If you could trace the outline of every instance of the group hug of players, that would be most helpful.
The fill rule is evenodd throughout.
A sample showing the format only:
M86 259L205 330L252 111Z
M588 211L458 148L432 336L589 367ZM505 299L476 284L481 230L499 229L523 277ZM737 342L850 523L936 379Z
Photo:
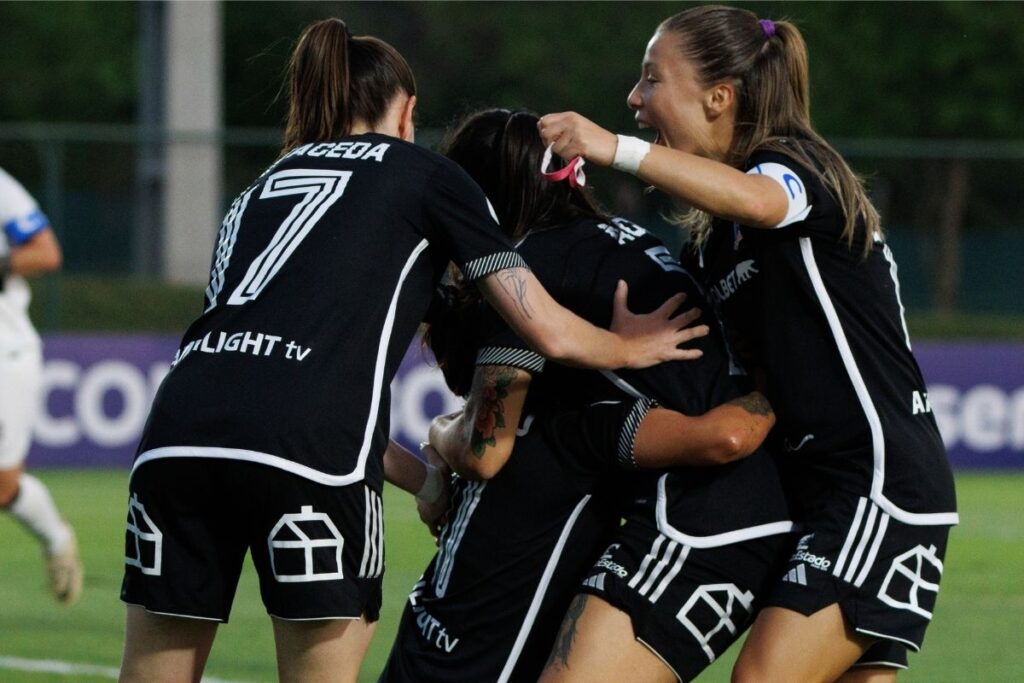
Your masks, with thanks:
M309 25L297 43L288 73L289 115L281 157L235 199L218 233L204 311L184 335L182 352L158 392L132 472L123 600L128 604L123 680L199 680L219 622L227 621L244 554L251 552L274 631L281 680L355 680L379 615L384 558L381 491L385 479L416 495L420 516L438 536L438 551L411 592L381 681L689 681L750 629L732 674L736 681L891 681L921 643L934 608L949 528L957 523L952 477L905 327L895 264L870 201L847 165L810 126L805 46L796 27L732 7L691 8L662 22L646 48L640 80L628 97L639 124L657 131L656 143L610 133L574 112L545 116L495 109L473 113L451 132L441 156L412 144L416 86L409 66L392 46L329 19ZM467 400L462 412L434 420L422 461L388 439L389 383L421 323L450 387ZM583 187L582 160L633 174L688 206L689 242L678 257L644 229L597 207ZM567 161L561 170L544 174L546 151Z

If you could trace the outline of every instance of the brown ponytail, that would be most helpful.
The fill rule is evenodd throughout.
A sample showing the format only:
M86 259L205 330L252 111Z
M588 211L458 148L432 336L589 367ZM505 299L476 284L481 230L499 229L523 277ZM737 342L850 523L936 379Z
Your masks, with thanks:
M879 216L866 194L862 183L839 154L813 129L810 116L808 59L806 45L797 27L788 21L759 20L753 12L735 7L703 6L686 10L662 22L657 31L677 35L682 56L694 64L704 86L727 81L736 86L737 106L733 142L726 162L741 168L756 151L775 151L794 158L809 171L817 175L843 210L845 221L842 236L851 247L859 225L864 226L861 245L864 256L869 252L876 237L882 235ZM692 212L684 221L692 228L695 243L700 244L706 237L710 223L709 216Z
M334 141L349 135L355 122L361 122L372 128L381 121L394 97L401 92L409 96L416 95L415 79L408 64L398 51L386 42L371 36L352 36L346 24L338 19L325 19L309 25L301 35L291 57L287 76L289 103L282 153L309 142Z

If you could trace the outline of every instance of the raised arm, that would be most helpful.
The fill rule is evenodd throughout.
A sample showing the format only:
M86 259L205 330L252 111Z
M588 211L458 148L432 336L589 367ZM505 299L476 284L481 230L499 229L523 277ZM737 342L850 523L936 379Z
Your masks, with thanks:
M641 368L672 360L692 360L702 356L701 350L676 348L681 344L706 335L709 328L705 325L687 328L701 313L697 309L674 315L686 297L682 294L674 296L650 314L630 316L628 320L618 321L616 333L596 327L557 303L544 288L531 271L525 268L508 268L491 274L477 281L481 292L523 340L543 356L566 364L600 369ZM625 299L625 289L621 286L616 296Z
M687 204L716 216L747 226L772 229L786 218L789 207L789 200L784 189L777 181L765 176L747 174L722 162L653 144L640 162L635 174L644 181L660 189ZM553 145L553 151L566 159L579 155L589 162L602 166L612 166L620 143L619 137L575 112L564 112L542 116L538 125L545 143Z
M513 449L517 430L531 377L530 373L514 367L485 365L476 367L471 393L462 412L436 418L431 424L429 440L431 444L458 475L469 480L490 479L498 473L509 459Z

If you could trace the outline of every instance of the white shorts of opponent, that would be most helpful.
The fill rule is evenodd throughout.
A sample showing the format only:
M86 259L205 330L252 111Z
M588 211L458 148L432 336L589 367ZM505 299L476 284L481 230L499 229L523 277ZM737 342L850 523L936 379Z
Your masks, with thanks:
M11 470L21 466L31 446L33 427L40 406L42 377L42 354L39 348L30 346L13 351L0 350L0 470Z

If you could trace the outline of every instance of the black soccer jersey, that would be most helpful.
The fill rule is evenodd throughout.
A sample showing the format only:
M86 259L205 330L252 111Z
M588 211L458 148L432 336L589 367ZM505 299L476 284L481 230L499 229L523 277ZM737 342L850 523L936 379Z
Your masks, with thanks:
M619 404L624 421L605 419L561 419L544 421L559 453L596 458L610 465L631 455L632 439L645 411L656 403L689 415L700 415L746 391L730 372L730 363L714 316L697 283L657 238L630 222L619 218L606 222L585 219L570 226L531 234L517 248L557 301L597 326L608 327L611 319L613 295L620 278L630 284L630 309L649 312L679 291L688 293L685 307L701 306L713 333L693 344L705 353L700 360L666 363L640 371L597 372L548 363L531 387L551 397L560 413L587 404ZM707 547L790 530L791 525L774 464L768 454L761 450L748 458L723 467L679 468L663 474L643 473L631 480L634 495L655 509L663 533L695 547ZM504 339L493 340L477 362L519 364L531 353L506 326Z
M156 396L134 466L159 457L215 457L248 461L278 467L326 485L346 485L364 479L379 488L382 475L380 462L389 430L390 382L428 307L433 292L449 260L455 260L471 280L503 268L525 265L500 234L485 195L458 166L443 157L393 137L366 133L335 142L302 145L278 161L232 203L218 235L204 312L188 329L171 369Z
M613 401L628 413L642 390L678 409L696 414L737 395L717 340L701 340L706 356L697 362L669 364L644 372L615 374L573 370L550 363L527 347L493 311L487 310L481 323L478 365L508 365L534 373L512 457L498 474L486 482L457 481L452 508L435 558L412 591L382 682L413 681L535 681L542 669L563 615L584 574L599 557L629 500L642 496L641 513L651 520L659 509L666 512L665 526L688 543L717 545L766 534L784 533L791 528L777 475L770 459L763 451L738 464L724 467L683 469L669 473L624 473L616 463L621 421L595 425L570 409L594 402ZM615 283L621 278L630 281L634 309L651 310L681 289L691 293L690 305L700 305L698 288L662 244L638 226L621 219L605 222L590 220L531 234L518 248L556 301L598 325L608 326Z
M841 236L845 220L841 208L816 175L786 155L760 151L749 161L748 172L774 176L791 196L791 212L783 226L767 231L716 221L704 248L693 257L709 295L721 315L739 356L765 373L769 398L779 419L775 431L790 466L813 476L818 485L827 483L871 498L885 512L907 524L954 524L957 520L951 472L904 321L896 264L889 247L877 239L865 258L861 251L864 226L859 225L851 247Z
M439 550L410 594L386 669L380 679L384 683L414 682L423 683L537 681L563 617L585 571L593 564L619 522L619 506L610 496L599 491L598 472L592 463L571 463L552 449L539 425L546 418L535 411L541 395L530 388L513 454L498 474L488 481L468 481L456 478L448 521L439 540Z

